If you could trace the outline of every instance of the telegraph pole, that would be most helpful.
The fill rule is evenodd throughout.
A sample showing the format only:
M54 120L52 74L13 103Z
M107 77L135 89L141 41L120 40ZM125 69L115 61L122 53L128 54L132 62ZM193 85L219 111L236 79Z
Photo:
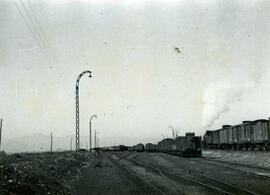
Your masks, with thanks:
M53 144L52 131L51 133L51 148L50 152L52 153Z
M174 140L175 136L174 128L170 125L170 126L167 127L172 129L172 135Z
M70 147L70 151L72 151L72 136L71 138Z
M75 122L76 124L76 151L79 151L80 147L80 137L79 120L79 83L82 76L87 73L89 74L89 78L93 77L91 75L91 71L83 71L78 77L76 81L76 89L75 87L76 91L75 97L76 111L76 118L75 116L76 120Z
M97 115L93 115L90 117L89 126L89 150L91 153L92 145L92 136L91 132L92 124L91 122L93 118L97 118Z
M94 140L95 138L95 143L94 144L96 149L96 129L95 131L95 135Z
M0 124L0 150L1 152L1 147L2 133L2 123L3 119L1 117Z

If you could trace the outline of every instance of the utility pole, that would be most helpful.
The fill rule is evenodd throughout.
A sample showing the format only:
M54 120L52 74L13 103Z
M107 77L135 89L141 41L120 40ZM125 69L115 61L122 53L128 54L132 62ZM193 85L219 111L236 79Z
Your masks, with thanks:
M97 120L97 115L93 115L90 117L89 126L89 150L91 153L92 143L92 135L91 131L92 127L92 122L91 122L93 118L96 118Z
M174 140L175 136L174 128L170 125L170 126L167 127L172 129L172 135Z
M178 137L179 135L179 129L178 127L175 131L175 137Z
M2 133L2 123L3 119L1 117L0 124L0 150L1 152L1 147Z
M52 133L51 131L51 148L50 152L52 153L53 144L53 140Z
M96 140L97 142L96 137L96 129L95 131L95 135L94 140L95 138L95 143L94 144L96 149Z
M70 151L72 151L72 136L71 138L70 147Z
M79 114L79 83L82 76L87 73L89 74L89 78L93 77L91 75L91 71L83 71L78 77L76 81L76 89L75 87L76 92L75 96L76 112L75 122L76 124L76 151L79 151L80 147L80 136L79 121L80 123Z

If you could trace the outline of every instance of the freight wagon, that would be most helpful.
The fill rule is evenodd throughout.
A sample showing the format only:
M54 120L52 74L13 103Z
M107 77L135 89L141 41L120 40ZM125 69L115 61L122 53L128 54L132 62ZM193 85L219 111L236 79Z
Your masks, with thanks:
M144 145L141 143L138 144L133 146L133 150L139 152L143 152L144 150Z
M177 155L181 156L190 157L201 157L202 153L202 147L201 136L195 136L195 133L186 133L186 136L178 136L178 137L174 139L168 138L163 140L158 143L158 151Z
M112 149L114 151L127 151L128 149L128 147L124 145L121 145L117 146L113 146Z
M148 143L145 145L145 150L149 152L156 152L158 150L158 146L156 144Z
M202 141L204 149L205 148L211 148L212 146L212 142L214 142L210 139L212 139L211 134L212 136L212 131L208 130L206 130L205 134L203 136L203 141Z
M136 151L140 152L146 150L144 151L151 152L161 152L173 154L181 156L190 157L201 157L202 153L202 141L201 136L195 136L195 133L186 133L186 135L184 136L179 136L175 139L169 138L164 139L158 142L158 144L148 143L144 146L143 144L138 144L128 148L129 151Z
M207 130L203 137L205 146L209 148L229 149L250 150L258 149L259 150L269 150L270 144L270 135L269 120L263 119L252 121L244 121L240 124L232 126L227 125L223 125L221 129L216 130L212 131Z
M158 143L158 150L162 152L166 152L173 151L176 149L175 142L175 140L171 138L168 138L164 139L159 142Z
M195 133L186 133L186 135L184 136L179 136L175 139L169 138L164 139L158 142L158 144L147 143L144 147L144 145L140 143L136 145L127 147L123 145L115 146L112 147L112 150L117 151L126 151L124 150L132 151L141 152L145 150L149 152L163 152L182 156L189 157L201 157L202 153L202 143L201 136L195 136Z

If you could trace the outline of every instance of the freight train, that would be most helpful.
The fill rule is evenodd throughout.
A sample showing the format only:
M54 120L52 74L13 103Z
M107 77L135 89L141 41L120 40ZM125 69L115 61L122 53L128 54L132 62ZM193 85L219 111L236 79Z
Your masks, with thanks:
M138 144L132 147L129 147L128 151L135 151L160 152L173 154L186 157L201 157L202 153L202 145L201 136L195 136L195 133L186 133L186 136L179 136L174 139L172 138L167 138L162 140L157 143L159 144L148 143L144 146L143 144Z
M221 149L247 150L264 150L268 151L270 148L270 125L269 120L263 119L252 121L244 121L240 124L231 126L232 125L223 125L221 129L211 131L209 130L206 131L203 137L203 143L206 148Z
M186 133L186 136L179 136L174 139L170 138L167 138L162 140L157 143L159 144L148 143L144 145L144 144L140 143L133 146L127 146L129 147L123 146L123 145L110 147L111 149L106 151L126 151L126 150L130 151L143 152L143 151L150 152L160 152L173 154L186 157L201 157L202 155L202 141L201 136L195 136L195 133Z

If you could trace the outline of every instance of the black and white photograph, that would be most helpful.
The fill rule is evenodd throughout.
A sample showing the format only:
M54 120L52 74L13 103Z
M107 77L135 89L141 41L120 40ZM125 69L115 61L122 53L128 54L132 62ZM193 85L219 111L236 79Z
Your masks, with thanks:
M270 0L0 0L0 195L265 195L270 195Z

